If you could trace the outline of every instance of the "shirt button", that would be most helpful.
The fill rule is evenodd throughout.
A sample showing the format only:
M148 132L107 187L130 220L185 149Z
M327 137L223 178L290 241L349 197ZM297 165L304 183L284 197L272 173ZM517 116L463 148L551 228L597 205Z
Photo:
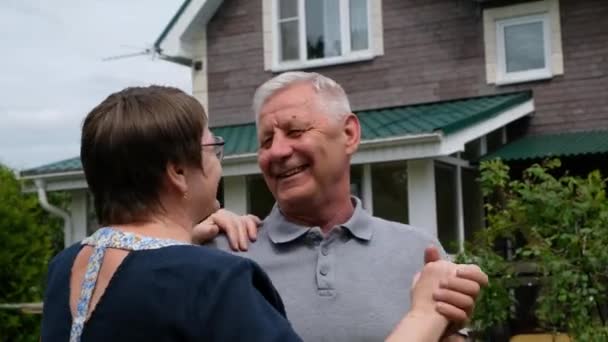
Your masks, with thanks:
M321 275L325 276L327 275L329 271L329 267L327 265L323 265L322 267L321 265L320 271L319 271Z

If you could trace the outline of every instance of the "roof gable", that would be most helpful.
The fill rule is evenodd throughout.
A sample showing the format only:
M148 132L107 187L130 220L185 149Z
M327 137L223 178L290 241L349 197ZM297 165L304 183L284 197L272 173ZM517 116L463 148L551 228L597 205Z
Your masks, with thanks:
M160 54L160 58L166 59L183 64L192 57L191 43L194 41L201 38L207 24L224 0L185 0L154 43L155 51Z

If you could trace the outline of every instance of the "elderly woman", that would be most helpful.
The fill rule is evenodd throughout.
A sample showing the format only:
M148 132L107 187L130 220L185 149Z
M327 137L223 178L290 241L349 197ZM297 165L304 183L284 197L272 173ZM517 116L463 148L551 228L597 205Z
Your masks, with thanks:
M42 341L246 341L285 341L300 340L287 321L281 300L265 273L252 261L191 243L192 227L217 210L216 193L220 177L223 140L210 134L203 108L194 98L174 88L153 86L142 88L129 88L111 95L89 113L82 127L81 159L89 188L93 195L96 214L103 228L81 242L62 251L50 264L43 316ZM434 262L426 266L413 292L412 311L403 319L390 338L394 340L431 341L439 339L448 321L435 312L432 292L439 282L455 272L455 265L447 262Z

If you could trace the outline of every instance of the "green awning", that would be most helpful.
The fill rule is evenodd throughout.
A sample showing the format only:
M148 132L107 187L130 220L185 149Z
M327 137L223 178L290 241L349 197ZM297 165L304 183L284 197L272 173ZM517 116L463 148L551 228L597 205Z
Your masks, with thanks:
M512 93L455 100L378 109L355 112L360 120L362 132L362 144L367 141L414 136L422 134L441 132L446 136L500 114L507 110L531 99L531 92ZM225 149L225 156L236 156L256 153L258 147L255 123L234 125L211 128L215 135L222 136L226 142ZM20 176L30 176L54 173L61 173L81 170L80 159L77 157L22 171Z
M601 154L608 153L608 131L586 131L584 132L579 132L552 134L529 136L525 137L508 144L496 151L483 157L482 160L501 159L507 161L535 159L542 159L550 157L568 157L593 154Z

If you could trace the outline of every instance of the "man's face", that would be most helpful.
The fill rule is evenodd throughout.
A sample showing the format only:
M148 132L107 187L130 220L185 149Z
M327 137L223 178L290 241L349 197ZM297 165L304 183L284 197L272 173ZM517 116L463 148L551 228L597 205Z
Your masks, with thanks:
M258 162L269 189L282 207L304 205L310 206L321 202L338 187L339 182L348 176L350 156L355 150L358 143L358 122L352 113L343 119L336 119L323 111L324 106L320 103L321 99L309 83L299 83L282 90L267 100L261 109L258 125L258 140L260 148L258 152ZM355 144L349 134L353 120L356 124L357 134Z

